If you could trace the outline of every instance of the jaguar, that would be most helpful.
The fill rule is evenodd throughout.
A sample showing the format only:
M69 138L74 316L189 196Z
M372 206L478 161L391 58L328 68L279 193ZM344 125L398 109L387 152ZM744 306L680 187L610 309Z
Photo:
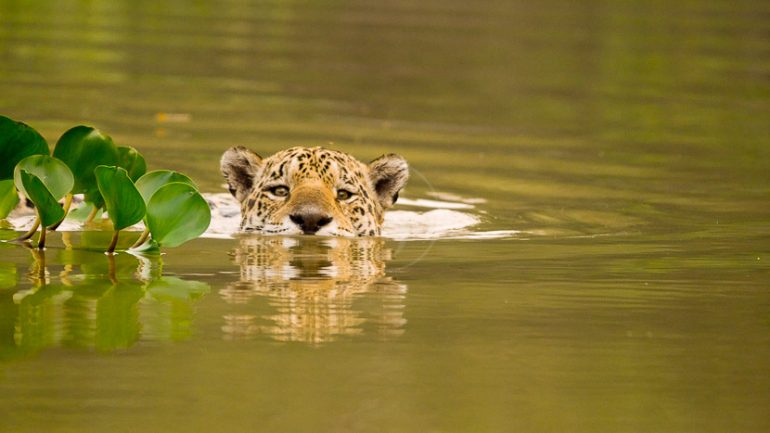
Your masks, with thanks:
M227 150L221 158L220 167L230 192L241 205L240 231L277 235L309 235L350 237L361 236L379 236L384 218L384 212L396 202L409 177L409 168L405 158L395 154L385 154L367 164L344 152L318 147L293 147L264 158L246 147L236 146Z

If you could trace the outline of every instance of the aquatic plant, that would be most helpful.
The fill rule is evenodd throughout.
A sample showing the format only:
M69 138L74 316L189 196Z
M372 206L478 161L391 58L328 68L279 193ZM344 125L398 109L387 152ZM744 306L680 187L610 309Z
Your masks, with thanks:
M118 162L118 166L124 168L127 172L131 180L135 182L146 173L146 162L143 156L135 149L129 146L120 146L117 148L119 157Z
M50 155L48 145L44 138L36 131L27 125L4 116L0 116L0 219L5 219L18 203L18 197L13 179L15 166L27 156L36 155Z
M18 122L4 116L0 116L0 180L12 179L15 165L25 157L37 154L49 155L50 154L47 142L38 132L24 123Z
M158 189L152 196L147 205L147 224L153 240L160 246L174 247L197 237L203 233L209 225L211 216L209 207L207 202L193 186L185 183L170 183Z
M155 242L169 246L176 246L203 233L210 223L210 211L207 204L197 191L197 186L192 179L181 173L168 170L158 170L147 173L138 180L136 185L147 207L147 213L144 220L145 230L136 242L131 248L139 248L146 243L150 234ZM151 243L143 248L155 248L159 246ZM161 195L157 199L153 198L159 191ZM166 190L169 185L187 185L185 186L173 186Z
M45 232L55 230L68 214L74 194L82 194L86 205L90 210L86 222L91 220L105 207L114 231L107 253L115 252L120 231L144 220L146 229L133 246L144 251L156 251L161 247L174 247L197 237L207 229L210 222L210 209L191 179L183 174L166 170L160 170L146 173L146 160L134 147L116 146L110 137L91 127L80 125L67 130L57 142L51 156L45 140L37 131L25 124L0 115L0 219L4 219L19 203L17 189L34 204L37 216L32 228L15 240L26 241L40 228L39 249L45 248Z
M30 231L19 239L25 240L32 236L39 225L41 233L38 243L38 248L43 249L45 245L45 235L48 228L56 225L64 219L66 212L57 201L70 193L74 184L74 176L66 164L56 158L45 155L31 155L19 161L14 170L14 183L17 189L23 193L35 206L37 217Z
M8 179L0 181L0 219L6 218L9 213L18 205L19 201L18 195L14 184L13 179Z
M75 185L65 201L65 211L68 209L73 194L83 194L85 201L94 205L94 212L89 216L89 220L93 219L97 210L105 205L96 182L95 169L99 165L114 166L118 164L119 156L118 149L110 137L91 127L80 125L67 130L59 139L54 147L53 156L62 160L71 170L75 177Z
M112 240L107 250L108 254L114 252L116 247L120 230L140 222L146 213L146 207L142 197L125 169L115 166L109 166L99 165L94 170L96 182L100 193L105 203L109 217L113 224L114 232Z

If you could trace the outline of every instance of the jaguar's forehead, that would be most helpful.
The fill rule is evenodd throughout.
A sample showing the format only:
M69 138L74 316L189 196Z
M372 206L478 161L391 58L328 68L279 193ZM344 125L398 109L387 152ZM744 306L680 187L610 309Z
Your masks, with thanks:
M365 174L365 165L352 156L343 152L317 147L310 148L304 147L296 147L280 151L264 159L265 166L261 178L269 180L276 180L281 179L299 181L310 178L319 179L327 183L333 183L340 180L345 182L363 178Z

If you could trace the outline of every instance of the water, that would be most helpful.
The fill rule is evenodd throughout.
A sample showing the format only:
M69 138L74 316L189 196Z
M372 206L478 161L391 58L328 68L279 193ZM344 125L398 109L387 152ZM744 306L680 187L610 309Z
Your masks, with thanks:
M105 2L3 1L0 6L0 112L33 125L53 143L67 127L90 123L145 153L151 167L185 170L208 192L222 192L217 158L229 145L246 145L265 155L292 145L330 145L366 160L390 151L404 154L414 170L405 199L473 198L478 232L517 230L498 239L324 241L311 239L198 239L149 262L123 253L112 262L97 250L108 242L109 233L54 235L44 258L15 245L0 244L0 432L62 431L329 431L456 432L549 431L762 432L770 430L768 410L770 228L770 5L750 1L648 2L396 1L390 2Z

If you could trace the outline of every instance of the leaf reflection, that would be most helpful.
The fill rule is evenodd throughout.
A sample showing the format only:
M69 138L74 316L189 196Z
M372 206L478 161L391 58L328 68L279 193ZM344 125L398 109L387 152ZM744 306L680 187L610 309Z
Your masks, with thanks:
M234 307L224 318L223 330L226 338L249 338L262 333L280 341L294 341L319 344L345 337L370 334L383 338L401 335L406 322L403 313L407 287L386 276L386 264L391 258L392 253L383 239L242 237L239 246L233 253L234 260L240 267L240 279L219 292L223 299Z
M110 351L131 347L140 340L177 340L190 338L194 302L210 290L207 283L162 275L162 260L158 257L148 258L122 254L115 256L68 248L62 250L45 252L30 250L32 260L26 273L13 263L0 262L0 360L11 359L34 353L49 347L64 347Z

